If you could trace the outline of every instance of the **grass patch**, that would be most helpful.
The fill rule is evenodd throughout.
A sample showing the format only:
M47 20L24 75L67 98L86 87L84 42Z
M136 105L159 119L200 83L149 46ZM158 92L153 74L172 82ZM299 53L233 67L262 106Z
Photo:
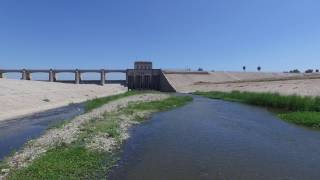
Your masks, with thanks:
M66 146L58 147L49 151L44 155L34 161L31 165L26 168L13 172L9 178L10 179L56 179L79 179L81 176L81 179L94 179L100 177L104 177L105 172L108 170L115 160L111 153L92 152L86 149L82 146L71 145L70 147ZM107 165L106 162L110 162Z
M286 113L280 113L279 116L280 118L296 124L305 126L310 127L318 127L320 123L320 97L313 97L292 95L284 96L286 95L281 95L277 93L266 93L244 92L237 91L227 92L219 92L213 91L215 92L197 92L193 94L204 96L213 99L220 99L230 101L234 101L265 107L279 110L283 112L288 112Z
M182 106L186 104L191 101L192 101L192 97L188 96L173 96L164 100L156 101L149 102L135 103L130 104L126 109L125 107L125 111L129 113L131 112L138 111L143 111L152 110L163 111L174 108Z
M105 132L106 133L111 137L115 138L119 136L120 135L119 128L119 124L117 119L111 119L108 121L100 121L100 122L96 124L96 127L95 125L97 131Z
M107 133L110 137L116 138L121 135L120 134L119 129L120 127L118 115L114 113L106 113L103 119L98 119L92 120L88 123L86 127L90 132L99 133L99 132L103 133Z
M197 92L193 94L200 95L214 99L220 99L232 101L236 101L245 103L255 105L272 108L285 110L290 111L320 111L320 97L312 98L314 97L305 97L294 95L285 96L277 93L263 93L245 92L234 91L230 92Z
M182 106L193 99L190 97L182 97L172 97L162 100L150 102L132 103L128 106L115 112L106 113L101 119L93 119L82 128L77 140L72 145L63 145L50 150L37 159L32 162L28 167L11 171L8 179L87 179L105 179L106 175L110 169L116 162L118 158L117 150L111 153L92 150L87 149L86 143L97 134L102 133L106 133L117 141L118 145L120 145L122 141L120 140L121 133L120 124L123 116L127 116L132 120L141 122L147 117L145 116L153 112L162 111ZM102 105L102 102L106 102L131 95L136 94L136 92L130 92L132 93L127 93L111 98L106 98L102 101L97 101L91 102L89 110L93 107L97 107ZM138 114L141 112L148 112L141 115Z
M320 129L320 112L288 112L290 113L285 113L277 115L280 117L280 118L286 120L286 121L294 123L299 125L303 125L309 127Z
M47 130L53 129L57 129L61 128L70 122L72 119L65 119L67 120L62 120L57 122L53 122L48 125Z
M105 97L101 98L97 98L90 100L88 100L85 104L85 111L88 112L96 108L100 107L105 104L111 101L113 101L122 98L134 95L141 93L137 91L128 91L126 92L121 94L110 96Z

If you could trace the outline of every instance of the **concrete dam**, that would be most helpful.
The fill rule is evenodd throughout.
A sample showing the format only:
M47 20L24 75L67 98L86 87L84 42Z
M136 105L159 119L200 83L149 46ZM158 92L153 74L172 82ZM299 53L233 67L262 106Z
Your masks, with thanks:
M167 92L175 92L174 88L169 84L162 70L160 69L153 69L152 62L142 61L138 61L134 63L134 69L0 69L0 78L4 78L6 73L21 73L21 80L32 80L32 73L48 73L48 82L76 83L74 84L89 84L96 83L103 85L110 82L113 82L121 84L133 90L155 90ZM107 73L124 73L127 78L124 80L107 80ZM85 73L96 73L100 74L100 80L82 80L81 75ZM58 73L74 73L74 80L58 80Z

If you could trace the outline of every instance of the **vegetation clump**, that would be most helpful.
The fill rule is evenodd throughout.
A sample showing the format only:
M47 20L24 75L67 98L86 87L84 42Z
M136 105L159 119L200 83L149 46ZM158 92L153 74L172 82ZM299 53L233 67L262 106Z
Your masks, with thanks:
M301 73L298 69L297 69L293 69L295 70L290 70L289 73L298 73L296 74Z
M115 160L111 153L94 152L88 150L82 146L74 144L68 146L61 146L50 150L44 155L39 158L35 161L29 166L11 173L9 179L26 179L24 180L33 179L88 179L103 175L110 166L107 166L104 162L108 160L116 161Z
M320 97L315 97L292 95L281 95L278 93L266 93L244 92L237 91L227 92L218 92L214 91L212 92L197 92L193 94L195 94L203 96L214 99L220 99L224 100L233 101L254 105L261 106L273 109L276 109L282 112L278 114L280 118L299 125L316 128L320 127Z
M111 101L113 101L122 98L138 94L140 92L136 91L128 91L126 92L121 94L110 96L100 98L96 98L91 100L88 100L85 104L85 108L86 112L88 112L105 104Z
M304 72L307 73L313 73L313 69L308 69Z
M290 122L292 122L299 125L303 125L308 127L312 127L315 128L320 129L320 112L291 112L287 113L279 114L279 117Z
M44 102L50 102L50 100L46 98L47 99L43 99Z
M260 73L261 70L261 67L259 66L258 65L257 69Z

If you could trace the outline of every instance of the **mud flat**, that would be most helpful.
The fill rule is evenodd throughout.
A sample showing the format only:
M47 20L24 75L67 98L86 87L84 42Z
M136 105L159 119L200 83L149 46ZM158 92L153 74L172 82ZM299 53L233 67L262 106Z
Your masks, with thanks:
M0 110L0 121L16 118L34 113L43 111L68 105L68 104L81 102L98 97L101 97L113 95L125 92L127 89L121 85L113 84L109 84L104 86L84 84L77 85L75 84L69 84L48 82L30 81L2 79L0 79Z

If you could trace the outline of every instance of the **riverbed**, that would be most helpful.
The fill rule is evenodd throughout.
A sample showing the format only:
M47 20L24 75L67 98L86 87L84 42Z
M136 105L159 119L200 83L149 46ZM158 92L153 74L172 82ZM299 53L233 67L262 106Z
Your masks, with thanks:
M186 106L170 111L156 114L147 122L130 130L131 137L123 144L118 163L111 172L108 179L123 179L138 180L145 179L154 180L161 179L171 180L182 179L186 180L205 179L318 179L320 166L320 132L318 131L294 125L281 120L274 114L263 108L237 103L215 100L194 96L194 101Z
M84 103L78 104L72 104L68 106L63 107L54 109L15 119L4 121L0 121L0 160L1 160L15 151L20 149L27 142L32 139L34 139L42 135L48 128L56 126L65 121L70 120L74 117L84 112Z

